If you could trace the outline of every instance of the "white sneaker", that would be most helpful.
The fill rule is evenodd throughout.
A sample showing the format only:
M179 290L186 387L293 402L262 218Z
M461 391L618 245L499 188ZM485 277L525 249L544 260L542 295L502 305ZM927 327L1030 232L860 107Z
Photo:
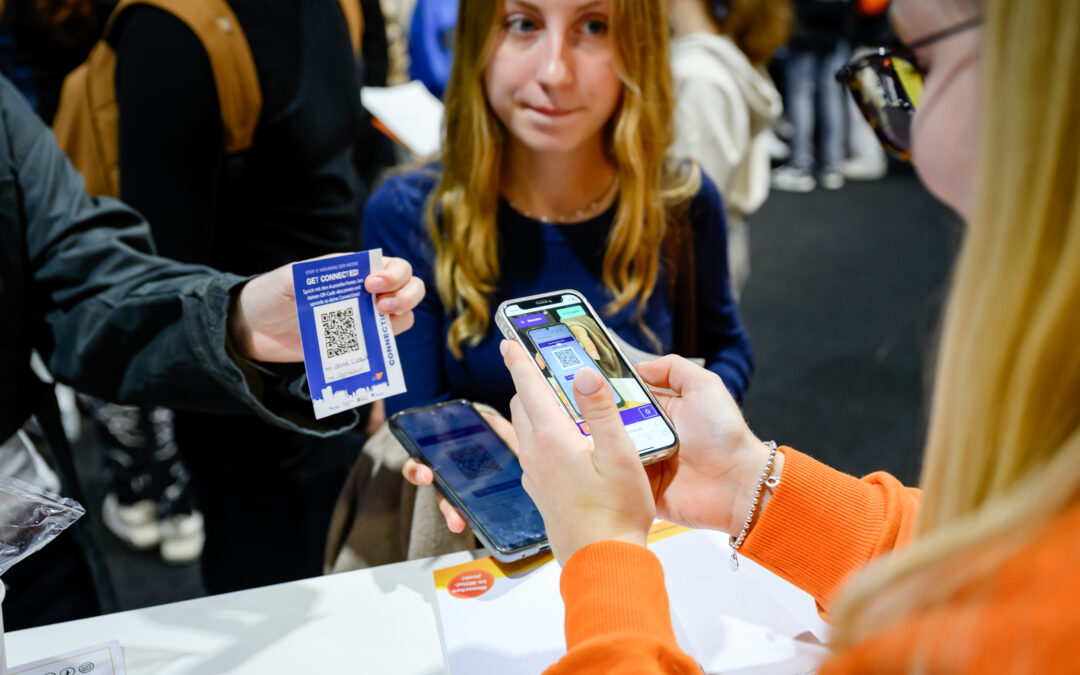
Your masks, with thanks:
M816 186L816 181L811 171L807 169L802 169L791 166L782 166L773 170L771 176L771 184L773 188L783 191L805 193L813 191Z
M791 151L790 146L779 137L772 128L768 128L761 133L771 161L777 163L787 161L791 155Z
M102 509L102 518L105 525L111 532L135 550L145 550L158 545L161 535L158 524L156 503L151 500L141 500L131 505L120 504L115 493L108 493L105 498Z
M171 564L185 564L190 563L198 559L202 553L205 542L204 520L202 513L196 510L188 514L180 514L169 516L159 521L159 527L161 534L161 556L164 561Z
M827 190L837 190L843 187L845 183L844 175L838 169L824 169L819 176L818 181L823 188Z
M887 174L888 164L887 159L883 156L879 158L854 157L847 160L841 165L840 170L844 177L850 180L863 181L870 181L882 179Z

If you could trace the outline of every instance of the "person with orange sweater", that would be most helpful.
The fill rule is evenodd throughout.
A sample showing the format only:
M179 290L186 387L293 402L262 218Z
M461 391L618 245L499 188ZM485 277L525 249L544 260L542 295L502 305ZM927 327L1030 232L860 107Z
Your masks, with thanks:
M895 151L911 154L923 182L968 222L943 325L920 492L881 472L859 479L838 472L793 449L763 443L753 435L719 378L673 355L638 366L646 382L673 393L659 398L680 432L678 457L643 469L600 377L584 372L575 380L575 396L594 435L581 437L519 345L501 344L518 393L510 403L525 487L543 514L554 553L562 566L561 590L566 606L567 653L548 673L692 673L700 668L674 641L660 563L643 544L654 517L732 534L733 564L745 555L812 594L833 625L832 654L819 672L1031 673L1080 671L1080 575L1073 573L1080 549L1080 324L1080 134L1080 4L1071 0L895 0L891 17L908 50L866 56L842 71L880 138Z

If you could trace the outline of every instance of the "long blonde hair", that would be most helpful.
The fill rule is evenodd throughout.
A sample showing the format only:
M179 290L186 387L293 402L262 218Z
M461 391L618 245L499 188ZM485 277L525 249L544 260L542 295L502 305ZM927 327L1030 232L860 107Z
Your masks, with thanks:
M945 601L974 580L982 579L1025 545L1080 496L1080 131L1080 3L1073 0L984 0L980 162L973 213L955 272L943 328L922 478L923 491L914 539L909 546L870 565L839 597L835 609L838 646L849 645Z
M492 50L501 0L460 0L454 62L446 93L446 122L442 148L443 174L427 205L427 220L435 251L435 283L443 306L454 315L446 341L453 355L462 358L462 344L476 345L490 328L490 298L501 276L496 216L506 131L486 103L482 76ZM642 307L652 295L659 273L659 253L668 231L669 209L690 199L701 185L698 167L672 168L664 159L672 138L673 92L669 67L665 13L659 0L612 0L610 33L617 72L623 84L621 102L605 130L605 146L617 170L620 187L618 207L603 259L603 282L613 297L606 310L614 313L636 299Z

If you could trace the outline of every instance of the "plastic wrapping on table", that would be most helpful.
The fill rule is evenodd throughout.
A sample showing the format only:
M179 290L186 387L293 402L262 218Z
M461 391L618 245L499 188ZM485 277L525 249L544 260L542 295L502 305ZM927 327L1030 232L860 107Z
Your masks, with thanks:
M2 582L2 575L14 565L43 547L85 514L85 509L75 500L59 497L32 485L11 477L0 477L0 675L6 675L7 671L3 637L2 603L6 590Z

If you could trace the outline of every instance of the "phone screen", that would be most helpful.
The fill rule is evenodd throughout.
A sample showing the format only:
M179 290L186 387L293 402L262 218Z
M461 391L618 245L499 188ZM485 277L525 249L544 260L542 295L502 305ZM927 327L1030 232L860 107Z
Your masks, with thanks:
M394 422L467 510L473 526L482 529L496 546L508 551L525 548L547 540L542 517L521 484L522 470L517 458L471 405L463 401L454 402L400 413L394 416Z
M639 453L670 447L677 441L674 433L636 377L632 369L608 338L599 320L579 296L569 293L557 293L549 296L528 299L503 307L504 318L533 357L564 405L569 410L584 434L589 435L589 430L573 397L573 378L583 368L590 368L602 373L612 391L624 425Z
M603 372L566 324L559 323L549 326L530 329L528 335L534 347L540 354L539 360L543 361L575 411L580 417L580 410L574 398L572 385L576 374L581 368L589 368L603 375ZM622 396L608 383L617 403L622 404Z

